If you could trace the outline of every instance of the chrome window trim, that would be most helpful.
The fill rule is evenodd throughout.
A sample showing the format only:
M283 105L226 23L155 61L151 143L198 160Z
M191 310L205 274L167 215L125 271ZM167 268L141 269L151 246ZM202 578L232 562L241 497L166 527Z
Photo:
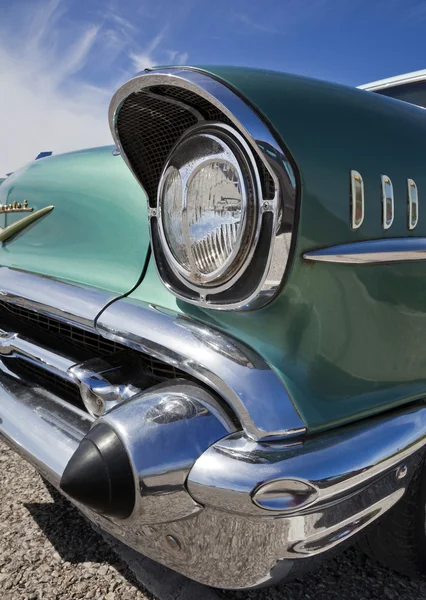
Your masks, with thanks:
M351 225L352 229L358 229L362 225L364 218L364 184L363 179L360 173L355 170L351 170ZM360 209L361 213L360 218L357 218L357 209Z
M110 129L115 142L128 167L143 188L121 146L117 130L117 121L118 113L125 99L131 94L153 86L170 86L179 87L193 92L220 110L243 136L269 173L273 180L275 188L275 195L273 199L260 202L262 213L271 212L273 216L272 230L275 234L270 243L268 256L263 275L258 284L249 297L227 304L214 304L205 300L210 291L205 289L205 295L201 294L199 299L191 299L181 294L164 281L156 263L157 272L169 291L179 298L189 303L208 307L217 310L248 310L260 307L269 302L277 292L284 277L285 271L291 257L291 248L289 248L286 261L282 259L283 246L282 241L286 241L278 230L279 212L283 202L283 188L275 171L280 172L283 178L285 169L281 166L285 163L292 169L290 162L267 126L251 107L234 92L223 83L204 73L188 68L172 67L151 69L138 74L117 90L110 103L109 118ZM294 195L297 191L291 182L296 180L285 173ZM259 144L272 148L275 157L260 148ZM157 215L150 209L148 213L150 218Z
M390 179L387 175L381 175L382 201L382 219L383 229L386 230L390 228L394 220L394 194L392 181ZM388 201L391 209L390 212L390 216L388 219L387 209Z
M384 89L398 86L411 83L414 83L426 80L426 69L395 76L379 80L358 86L357 85L358 89L366 90L371 91L376 91Z
M298 413L283 383L262 357L247 346L193 319L170 310L128 298L123 298L107 306L98 319L96 325L99 334L109 339L143 352L174 366L198 379L219 394L235 413L247 435L254 440L280 439L305 433L307 428ZM267 398L267 402L262 402L261 398Z
M416 183L411 179L407 179L407 191L408 213L408 226L409 230L413 230L417 226L419 214L418 213L418 189Z
M119 294L62 281L42 275L30 273L7 267L0 267L0 300L21 306L72 325L76 325L88 331L95 331L95 319L102 309L109 303L120 296Z
M364 241L339 245L304 253L303 258L307 260L345 264L374 264L404 262L426 260L426 238L414 237L409 238L393 238Z

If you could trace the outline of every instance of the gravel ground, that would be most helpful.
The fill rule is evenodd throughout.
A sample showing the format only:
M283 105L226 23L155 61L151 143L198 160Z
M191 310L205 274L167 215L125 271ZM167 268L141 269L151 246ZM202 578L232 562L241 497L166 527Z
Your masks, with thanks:
M55 502L35 470L0 442L0 600L62 600L92 598L98 600L212 600L216 599L227 600L331 600L335 598L342 600L386 599L395 600L426 600L426 579L415 582L376 565L356 549L347 550L337 558L325 564L315 573L290 583L273 588L246 592L215 591L190 581L148 560L120 544L100 535L67 501L55 493Z

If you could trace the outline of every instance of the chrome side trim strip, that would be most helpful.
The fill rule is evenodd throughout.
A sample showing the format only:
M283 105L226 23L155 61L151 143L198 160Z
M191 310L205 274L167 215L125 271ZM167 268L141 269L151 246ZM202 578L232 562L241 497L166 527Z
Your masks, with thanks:
M411 179L407 179L408 208L408 229L413 230L417 226L418 220L418 191L416 183Z
M297 412L282 382L266 362L250 348L201 323L169 310L130 299L125 298L109 305L97 320L96 327L101 335L162 360L190 374L206 384L220 395L235 412L248 436L257 440L280 438L305 433L306 426Z
M371 240L345 244L308 252L303 255L306 260L350 264L374 264L404 262L426 260L426 238L416 238L400 238Z
M382 199L382 220L383 228L386 230L390 228L393 222L394 218L394 198L393 185L389 177L385 175L381 175Z
M364 219L364 183L362 177L359 172L352 170L351 173L351 225L352 229L356 229L360 227Z
M119 294L59 281L45 276L25 272L6 267L0 267L0 300L30 309L47 316L52 317L68 324L73 324L90 331L94 331L94 321L101 310Z

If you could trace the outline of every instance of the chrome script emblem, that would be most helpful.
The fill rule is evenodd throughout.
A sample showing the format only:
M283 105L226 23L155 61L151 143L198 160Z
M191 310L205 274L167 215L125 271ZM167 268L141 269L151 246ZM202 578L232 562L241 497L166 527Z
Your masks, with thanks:
M28 202L29 201L25 200L22 204L15 201L11 204L0 204L0 213L4 213L27 212L32 212L33 208L28 206Z
M22 204L15 201L11 204L5 205L0 205L0 213L8 213L25 212L32 213L3 228L0 227L0 242L5 242L15 235L40 218L52 211L54 207L53 205L47 206L33 213L33 208L29 207L26 199Z

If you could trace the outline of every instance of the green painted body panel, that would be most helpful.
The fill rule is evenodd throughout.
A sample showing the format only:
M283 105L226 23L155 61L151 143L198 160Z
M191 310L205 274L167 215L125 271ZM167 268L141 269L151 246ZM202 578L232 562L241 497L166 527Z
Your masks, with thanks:
M152 263L142 284L133 292L132 297L172 307L213 325L249 344L266 358L283 380L296 406L310 430L318 430L360 418L426 396L426 263L373 266L314 263L303 260L303 252L344 243L387 237L426 236L426 201L426 115L423 109L368 92L289 75L249 69L218 67L209 70L240 92L269 120L292 156L300 175L300 214L294 256L284 287L273 302L258 311L234 313L200 309L173 298L160 282ZM365 185L365 218L361 229L350 230L349 175L352 168L362 173ZM395 197L395 219L390 231L382 230L380 174L387 174L393 182ZM407 227L406 178L415 179L419 190L419 225L411 233Z
M93 286L120 294L128 292L137 284L142 272L149 246L146 196L126 166L121 157L112 155L113 145L44 158L33 162L12 174L0 185L0 204L21 203L26 200L35 211L49 205L54 205L54 210L34 223L7 242L2 244L0 251L0 264L86 285ZM0 214L0 227L10 224L31 213Z

